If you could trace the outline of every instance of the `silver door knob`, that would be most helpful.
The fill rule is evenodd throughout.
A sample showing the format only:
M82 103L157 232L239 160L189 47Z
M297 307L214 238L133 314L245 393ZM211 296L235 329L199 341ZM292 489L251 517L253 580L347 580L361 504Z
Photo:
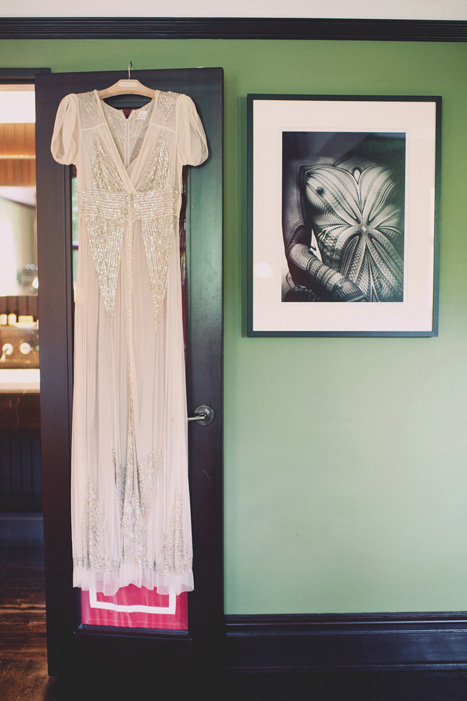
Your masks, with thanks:
M206 405L199 405L194 411L194 416L188 417L187 421L196 421L199 425L206 426L213 422L215 416L214 412L212 408Z

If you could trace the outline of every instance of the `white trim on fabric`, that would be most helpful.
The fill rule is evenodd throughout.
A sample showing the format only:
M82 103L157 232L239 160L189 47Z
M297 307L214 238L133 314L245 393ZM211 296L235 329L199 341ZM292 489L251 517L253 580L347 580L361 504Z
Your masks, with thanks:
M168 606L150 606L137 604L135 605L127 605L98 601L95 590L89 590L89 600L91 608L109 610L124 613L141 613L165 615L175 615L176 611L176 596L174 592L170 592Z

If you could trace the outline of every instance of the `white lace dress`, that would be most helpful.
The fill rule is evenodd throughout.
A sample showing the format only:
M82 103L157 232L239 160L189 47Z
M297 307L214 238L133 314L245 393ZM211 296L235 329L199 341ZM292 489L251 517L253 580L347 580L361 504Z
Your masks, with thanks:
M127 120L124 113L103 103L96 92L66 95L58 108L51 149L58 163L77 165L79 189L79 256L76 291L72 462L72 521L74 586L110 595L130 583L166 594L193 590L191 528L187 463L187 420L178 229L183 164L199 165L207 158L206 136L192 100L186 95L159 91L148 105L132 112Z

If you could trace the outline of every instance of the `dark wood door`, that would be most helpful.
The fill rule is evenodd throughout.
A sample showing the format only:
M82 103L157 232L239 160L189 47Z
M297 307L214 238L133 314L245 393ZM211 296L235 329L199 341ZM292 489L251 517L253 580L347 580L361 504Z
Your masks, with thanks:
M73 306L71 216L71 168L58 165L50 155L50 143L56 111L62 97L71 92L77 93L106 87L125 76L111 72L38 75L36 86L38 242L40 287L39 304L41 354L41 393L45 552L49 674L59 676L95 670L102 673L109 667L134 673L201 670L205 665L219 667L223 618L222 489L222 204L223 82L222 68L141 71L134 75L148 86L188 94L195 102L206 130L211 155L203 166L188 171L186 221L187 241L187 384L189 413L202 403L213 408L216 419L208 426L189 423L190 482L193 529L195 589L189 596L188 632L86 627L81 625L78 593L72 586L70 507L70 467L73 354Z

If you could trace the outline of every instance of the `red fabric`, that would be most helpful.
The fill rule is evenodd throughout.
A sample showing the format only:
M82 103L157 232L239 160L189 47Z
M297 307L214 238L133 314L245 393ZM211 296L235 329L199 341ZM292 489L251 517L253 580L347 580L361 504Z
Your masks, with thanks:
M176 607L175 614L165 613L115 611L95 607L103 603L111 604L120 607L139 605L140 606L169 608L169 596L159 595L156 590L149 590L143 587L139 588L133 585L120 589L113 597L107 597L100 593L96 595L96 603L93 607L90 602L90 594L86 591L81 591L81 622L86 625L101 626L114 626L118 627L173 630L187 630L188 616L187 601L188 597L186 592L176 597Z

